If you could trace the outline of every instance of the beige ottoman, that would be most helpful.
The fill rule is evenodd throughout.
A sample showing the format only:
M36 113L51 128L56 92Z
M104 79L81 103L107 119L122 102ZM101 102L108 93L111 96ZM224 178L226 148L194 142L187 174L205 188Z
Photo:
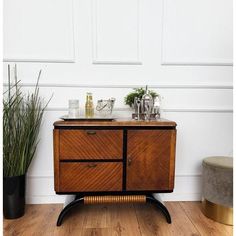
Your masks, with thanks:
M231 225L233 224L233 158L229 157L222 157L218 156L216 157L208 157L204 159L202 163L203 169L203 194L202 209L204 214L208 217L218 222Z

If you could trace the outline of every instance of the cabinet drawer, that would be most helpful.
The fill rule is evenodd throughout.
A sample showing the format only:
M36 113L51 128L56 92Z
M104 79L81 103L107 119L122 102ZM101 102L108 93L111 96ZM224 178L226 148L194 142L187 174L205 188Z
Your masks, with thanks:
M60 192L78 192L85 191L83 192L97 191L122 191L122 163L108 162L104 163L98 162L87 162L83 163L73 162L67 163L69 162L60 162L60 177L59 186Z
M73 160L86 159L122 159L123 133L121 130L60 130L60 159L62 160L69 159Z

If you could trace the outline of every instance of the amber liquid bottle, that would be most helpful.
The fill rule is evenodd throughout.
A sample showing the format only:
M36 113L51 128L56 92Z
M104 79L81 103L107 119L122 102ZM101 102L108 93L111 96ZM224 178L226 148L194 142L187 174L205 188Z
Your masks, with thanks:
M88 118L93 118L94 116L94 109L93 100L92 93L87 93L86 97L85 112L85 117Z

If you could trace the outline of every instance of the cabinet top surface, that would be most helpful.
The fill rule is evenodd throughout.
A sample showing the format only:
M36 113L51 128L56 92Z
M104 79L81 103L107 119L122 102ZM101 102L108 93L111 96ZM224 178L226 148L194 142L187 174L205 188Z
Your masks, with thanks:
M160 119L153 121L138 121L130 119L116 119L112 121L57 121L54 123L54 127L73 127L96 126L100 126L123 127L138 127L142 126L147 127L147 126L164 127L174 127L177 125L174 121L170 121L165 119Z

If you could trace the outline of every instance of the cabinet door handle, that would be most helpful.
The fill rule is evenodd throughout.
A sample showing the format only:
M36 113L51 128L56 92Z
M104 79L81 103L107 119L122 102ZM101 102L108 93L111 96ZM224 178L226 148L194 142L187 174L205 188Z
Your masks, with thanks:
M90 135L95 135L96 133L96 131L92 131L91 129L91 131L87 131L87 134Z
M132 159L130 158L128 158L128 166L130 166L132 161Z
M98 165L93 163L92 164L88 164L87 167L92 168L96 167Z

